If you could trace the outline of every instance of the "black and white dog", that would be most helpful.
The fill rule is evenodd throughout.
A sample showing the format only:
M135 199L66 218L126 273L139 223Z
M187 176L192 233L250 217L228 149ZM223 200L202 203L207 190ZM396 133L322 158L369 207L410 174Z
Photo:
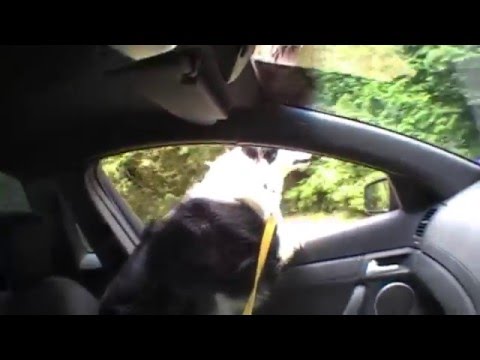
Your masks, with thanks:
M309 161L311 155L292 151L247 146L234 148L228 151L209 164L209 170L201 181L189 189L183 201L170 212L167 217L148 226L143 235L142 241L107 289L101 303L101 314L127 314L230 315L241 314L253 286L259 249L266 218L273 213L281 223L280 205L284 180L287 174ZM286 259L290 254L282 254L278 230L272 242L259 286L256 302L257 307L267 297Z

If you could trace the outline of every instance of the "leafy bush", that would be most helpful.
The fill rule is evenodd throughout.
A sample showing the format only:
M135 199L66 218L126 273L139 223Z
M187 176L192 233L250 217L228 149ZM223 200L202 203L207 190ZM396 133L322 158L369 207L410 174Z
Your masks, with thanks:
M321 212L326 213L342 212L343 213L351 213L351 215L358 215L363 213L363 190L365 185L372 181L385 176L384 173L362 166L330 158L323 158L314 161L307 171L308 175L294 186L286 189L284 197L283 211L287 214L308 214Z
M196 145L194 146L174 146L135 151L122 154L104 159L101 164L103 169L119 192L126 200L136 214L145 222L165 215L180 199L189 187L203 176L207 169L205 162L213 159L224 151L227 147L219 145Z

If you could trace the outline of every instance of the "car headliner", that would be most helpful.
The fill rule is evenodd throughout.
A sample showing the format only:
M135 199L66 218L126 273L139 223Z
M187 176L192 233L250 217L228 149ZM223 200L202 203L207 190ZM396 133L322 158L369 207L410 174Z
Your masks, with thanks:
M182 121L139 92L135 80L136 74L125 74L118 70L132 65L135 62L105 45L55 45L42 46L0 46L2 87L2 128L0 140L3 155L0 160L0 170L14 174L33 175L80 165L93 156L122 148L147 145L145 132L161 134L158 141L167 141L169 137L181 139L181 133L209 131L203 126ZM232 104L231 118L239 113L244 114L266 101L287 102L292 100L291 94L262 88L258 79L258 70L254 71L252 64L248 64L241 76L227 87ZM295 75L297 85L305 87L305 76L297 71ZM187 105L179 100L181 107L196 106L191 103ZM263 69L269 69L268 64L263 64Z

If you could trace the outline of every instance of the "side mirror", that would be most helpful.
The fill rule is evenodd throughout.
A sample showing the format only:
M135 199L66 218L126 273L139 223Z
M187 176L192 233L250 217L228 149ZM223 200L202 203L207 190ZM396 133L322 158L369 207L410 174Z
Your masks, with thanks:
M382 178L373 182L372 182L365 186L364 191L364 204L365 212L369 215L389 212L391 208L391 202L392 196L390 184L388 178Z

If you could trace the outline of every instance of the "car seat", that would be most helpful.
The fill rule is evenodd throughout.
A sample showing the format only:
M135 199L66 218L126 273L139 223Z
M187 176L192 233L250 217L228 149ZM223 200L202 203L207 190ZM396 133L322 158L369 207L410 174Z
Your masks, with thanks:
M48 266L50 259L49 241L45 238L49 233L43 229L44 224L41 217L35 214L31 208L22 185L17 179L0 173L0 314L5 315L94 315L98 314L98 301L88 290L74 280L56 276L52 274Z

